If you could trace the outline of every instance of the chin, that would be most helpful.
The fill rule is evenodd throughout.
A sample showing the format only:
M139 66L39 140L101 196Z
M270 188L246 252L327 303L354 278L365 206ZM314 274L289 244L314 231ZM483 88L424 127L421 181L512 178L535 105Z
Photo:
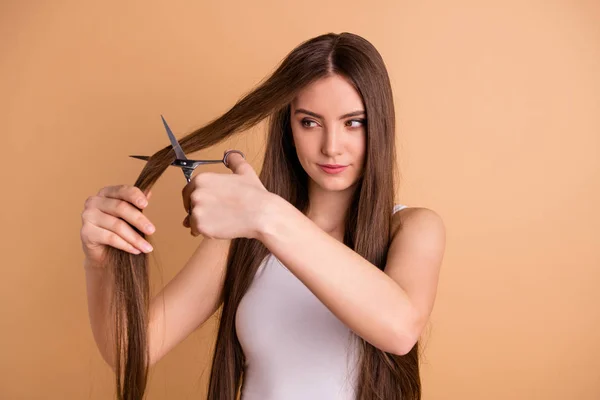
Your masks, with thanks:
M353 179L346 177L328 176L322 172L316 179L310 177L313 182L318 186L324 190L334 192L344 191L349 189L353 187L357 182L356 178Z
M342 183L334 184L327 182L323 182L321 183L317 183L321 188L327 191L334 192L344 191L351 187L352 185L346 183Z

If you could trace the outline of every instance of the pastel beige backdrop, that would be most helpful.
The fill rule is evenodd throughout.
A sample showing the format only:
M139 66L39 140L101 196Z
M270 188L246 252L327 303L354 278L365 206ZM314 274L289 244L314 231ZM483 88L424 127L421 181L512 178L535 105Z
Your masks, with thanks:
M304 40L322 33L349 31L363 35L379 49L390 71L398 119L397 140L403 178L397 202L431 208L442 214L449 233L436 306L424 337L423 382L425 400L564 399L591 400L600 399L600 128L600 6L597 1L312 1L297 2L103 1L4 1L0 5L0 111L2 126L2 239L0 399L108 399L113 393L113 376L96 349L89 324L79 236L80 216L85 198L107 184L133 183L144 164L128 154L151 154L169 143L159 117L163 113L178 137L224 112L271 71L290 50ZM157 227L152 275L154 293L176 274L198 243L180 223L185 215L179 194L185 182L180 170L170 169L157 184L147 213ZM151 369L147 399L204 399L216 326L211 319ZM227 147L242 149L257 169L261 166L265 127L261 127L195 156L218 158ZM223 166L203 168L226 173Z

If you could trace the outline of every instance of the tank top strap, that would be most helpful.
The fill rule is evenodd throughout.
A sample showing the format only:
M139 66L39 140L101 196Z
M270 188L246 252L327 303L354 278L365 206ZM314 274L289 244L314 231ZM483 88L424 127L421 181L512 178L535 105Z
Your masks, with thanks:
M400 204L396 204L393 209L393 213L397 213L396 212L401 210L405 208L407 208L407 206L405 205Z

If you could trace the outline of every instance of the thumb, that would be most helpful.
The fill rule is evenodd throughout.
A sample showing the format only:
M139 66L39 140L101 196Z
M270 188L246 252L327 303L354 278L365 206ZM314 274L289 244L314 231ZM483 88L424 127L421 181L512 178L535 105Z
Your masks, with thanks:
M233 173L238 175L255 174L255 173L252 167L245 159L242 153L238 150L226 150L224 157L224 163L226 167L230 169Z
M143 192L146 197L147 200L149 200L152 194L152 193L151 189L147 189Z

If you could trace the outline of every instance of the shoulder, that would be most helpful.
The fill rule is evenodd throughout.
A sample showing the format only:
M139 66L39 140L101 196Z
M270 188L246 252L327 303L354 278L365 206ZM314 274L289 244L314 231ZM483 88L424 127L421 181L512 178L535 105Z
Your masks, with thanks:
M392 238L396 237L401 232L407 232L411 234L425 234L429 236L445 237L446 228L442 217L434 210L422 207L406 207L394 213L392 218L391 233Z

